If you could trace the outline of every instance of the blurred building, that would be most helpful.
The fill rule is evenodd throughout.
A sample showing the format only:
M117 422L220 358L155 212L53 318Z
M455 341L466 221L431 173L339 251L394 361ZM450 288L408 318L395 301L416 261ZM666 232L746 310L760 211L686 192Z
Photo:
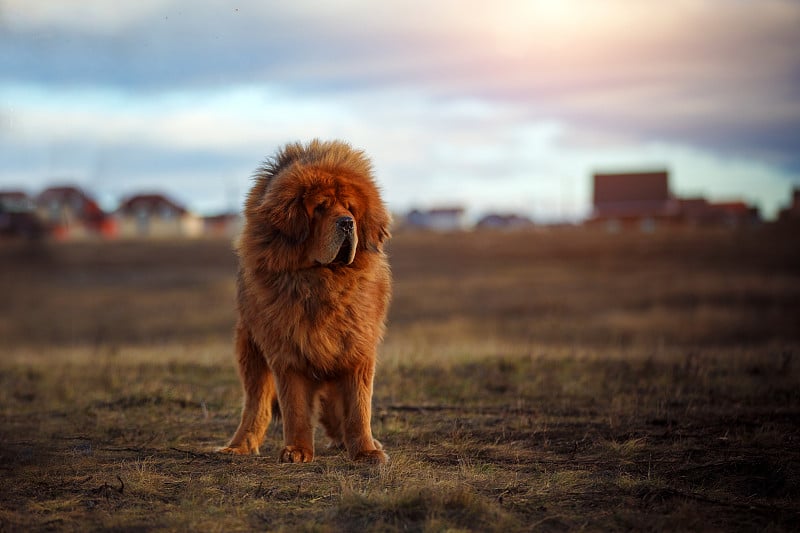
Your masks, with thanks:
M655 226L657 222L673 219L678 215L678 207L671 197L667 170L658 171L604 174L594 174L593 179L593 211L591 221L595 223L604 223L610 228L622 225L639 225L644 229Z
M670 192L668 171L657 171L608 174L594 174L593 211L589 224L603 224L611 230L627 227L638 227L643 230L652 230L661 225L717 226L736 227L754 224L760 222L760 215L757 208L740 201L713 203L701 197L691 198L678 198Z
M0 237L19 237L31 239L41 238L45 232L44 226L35 209L35 204L32 198L22 191L0 191Z
M243 218L237 213L224 213L218 215L203 217L203 232L206 237L234 239L241 233Z
M712 203L703 198L680 199L678 199L680 218L681 222L694 226L722 226L735 227L749 225L760 222L760 214L757 208L740 201Z
M119 237L160 238L197 237L203 233L203 222L201 218L174 201L161 194L140 194L128 198L123 201L115 213Z
M792 199L790 205L779 212L778 221L782 223L793 223L795 224L800 223L800 188L794 188L792 195Z
M515 230L529 228L534 225L530 218L515 214L487 214L476 223L476 229L492 229Z
M428 210L419 210L415 209L409 212L406 218L406 226L410 228L431 230L438 231L458 231L466 228L465 216L465 210L461 207L450 207L446 208L436 208Z
M53 236L58 238L75 239L97 236L113 236L116 231L114 220L103 211L92 197L80 188L72 186L48 187L38 195L35 201L37 213Z

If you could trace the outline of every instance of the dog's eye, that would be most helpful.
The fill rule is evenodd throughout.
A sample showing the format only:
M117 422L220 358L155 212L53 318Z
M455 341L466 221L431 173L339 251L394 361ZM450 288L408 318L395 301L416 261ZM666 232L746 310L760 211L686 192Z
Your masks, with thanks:
M317 204L314 210L315 210L315 213L322 213L326 208L326 206L325 202L321 202Z

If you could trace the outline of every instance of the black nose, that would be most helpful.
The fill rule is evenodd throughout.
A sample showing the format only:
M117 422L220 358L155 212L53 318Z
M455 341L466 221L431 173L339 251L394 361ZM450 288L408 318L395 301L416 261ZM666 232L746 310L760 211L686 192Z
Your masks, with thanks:
M348 233L352 233L354 226L354 219L349 216L341 216L336 221L337 228L342 231Z

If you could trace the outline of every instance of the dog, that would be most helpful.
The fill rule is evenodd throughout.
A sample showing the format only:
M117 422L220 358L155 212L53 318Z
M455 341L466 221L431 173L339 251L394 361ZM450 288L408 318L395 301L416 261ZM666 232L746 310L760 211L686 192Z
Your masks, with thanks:
M284 146L258 170L244 207L244 227L237 246L239 265L237 284L238 320L234 335L239 374L245 393L240 425L222 453L257 454L273 414L281 413L284 445L277 458L284 463L302 463L314 460L314 424L321 424L332 446L344 448L352 460L384 464L389 458L372 434L370 420L377 347L382 339L391 295L391 273L384 248L389 238L390 214L382 200L367 156L344 142L314 140L306 144L294 143Z

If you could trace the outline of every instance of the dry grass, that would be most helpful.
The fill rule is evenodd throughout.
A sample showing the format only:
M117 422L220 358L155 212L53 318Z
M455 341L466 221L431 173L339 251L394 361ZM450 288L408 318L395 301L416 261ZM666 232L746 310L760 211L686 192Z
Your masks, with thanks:
M566 230L522 234L398 235L391 248L396 294L376 383L374 429L393 459L379 469L350 463L342 453L322 450L312 465L277 465L280 428L271 428L261 457L228 457L209 453L235 430L241 398L231 351L234 259L226 243L208 242L49 245L35 250L0 242L0 472L0 530L400 531L635 530L793 530L800 519L800 327L800 247L797 237L764 230L739 233L608 234Z

